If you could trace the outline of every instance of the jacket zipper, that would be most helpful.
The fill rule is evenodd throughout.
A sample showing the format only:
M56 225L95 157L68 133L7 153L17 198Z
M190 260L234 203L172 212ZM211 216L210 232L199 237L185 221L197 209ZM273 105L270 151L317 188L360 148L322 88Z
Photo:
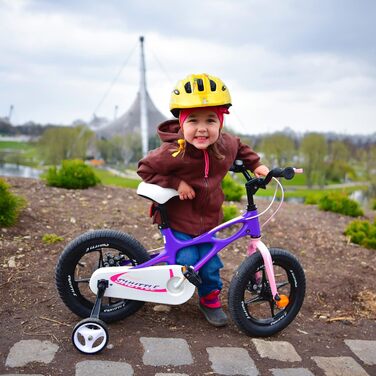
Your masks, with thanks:
M209 188L208 185L209 163L209 156L207 151L203 149L205 165L204 168L204 182L205 188L204 203L201 209L201 215L200 219L201 233L203 232L204 226L204 213L205 205L207 202Z

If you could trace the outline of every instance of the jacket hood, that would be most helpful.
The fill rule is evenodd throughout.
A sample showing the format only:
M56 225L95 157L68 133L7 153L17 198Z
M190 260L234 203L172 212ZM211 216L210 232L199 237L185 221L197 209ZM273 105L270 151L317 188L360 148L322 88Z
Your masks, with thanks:
M159 125L157 131L158 134L160 138L163 142L172 142L176 141L180 138L184 138L181 130L180 127L178 120L167 120Z

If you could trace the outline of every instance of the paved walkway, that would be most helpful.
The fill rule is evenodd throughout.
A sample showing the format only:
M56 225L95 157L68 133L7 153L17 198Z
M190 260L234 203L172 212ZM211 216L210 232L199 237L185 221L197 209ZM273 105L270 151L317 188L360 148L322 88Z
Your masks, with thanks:
M192 354L189 343L185 339L179 338L166 338L140 337L139 341L143 349L142 364L132 364L122 361L112 361L96 360L96 356L87 356L87 360L80 361L75 364L64 364L65 375L86 376L121 376L144 375L143 366L155 366L155 376L170 375L174 376L201 375L246 375L255 376L261 374L248 349L237 347L207 347L205 351L211 367L211 372L204 371L200 373L174 373L177 367L184 366L195 367L195 354ZM376 376L376 340L344 340L346 346L350 349L353 356L341 356L335 357L311 356L316 369L312 370L302 367L302 359L297 349L289 342L252 339L255 355L262 361L279 361L280 368L269 368L268 375L279 376L310 376L315 375L315 370L326 376ZM43 376L54 375L53 370L48 367L54 360L56 354L63 349L49 341L43 341L36 339L18 341L11 347L7 356L4 369L8 372L0 375L1 376L8 375L41 376L41 373L31 373L31 364L40 363L45 365ZM199 369L196 364L195 369Z

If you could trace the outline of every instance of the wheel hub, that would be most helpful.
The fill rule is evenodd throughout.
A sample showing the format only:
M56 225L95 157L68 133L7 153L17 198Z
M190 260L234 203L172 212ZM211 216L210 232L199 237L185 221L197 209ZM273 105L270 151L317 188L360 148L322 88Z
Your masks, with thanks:
M115 256L109 253L108 253L104 255L103 260L103 265L104 267L121 266L123 261L125 260L125 256L122 254L117 255Z

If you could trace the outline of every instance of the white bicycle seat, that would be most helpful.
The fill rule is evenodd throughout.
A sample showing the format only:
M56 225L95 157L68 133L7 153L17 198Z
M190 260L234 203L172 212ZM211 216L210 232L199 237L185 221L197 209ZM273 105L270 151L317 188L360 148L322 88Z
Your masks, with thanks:
M169 188L164 188L155 184L145 183L146 182L141 182L136 190L138 195L152 200L160 204L164 204L169 200L174 197L179 196L179 193L175 189Z

